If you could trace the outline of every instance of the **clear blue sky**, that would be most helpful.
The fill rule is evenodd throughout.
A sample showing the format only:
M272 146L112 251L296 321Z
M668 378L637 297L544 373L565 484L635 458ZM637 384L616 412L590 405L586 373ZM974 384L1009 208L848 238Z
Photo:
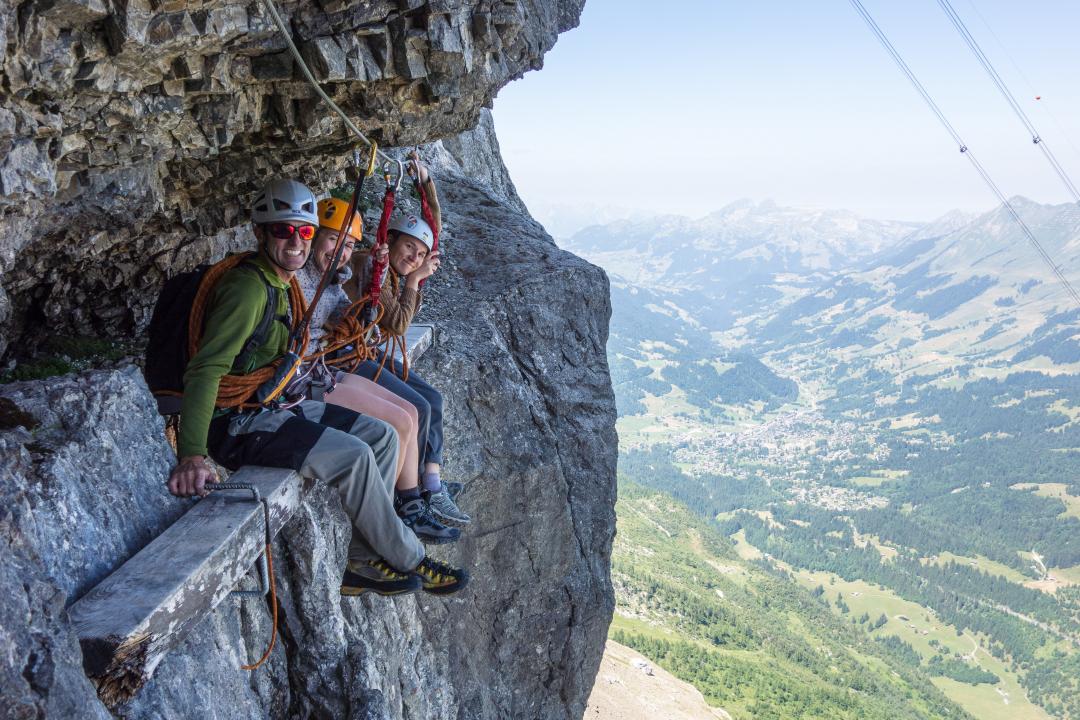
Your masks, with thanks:
M773 2L588 0L579 27L563 35L545 59L545 67L502 89L493 110L504 156L522 196L543 222L558 208L569 216L596 205L599 216L631 213L703 215L737 198L766 199L801 207L846 208L874 217L927 220L953 208L985 211L996 202L846 0L777 0ZM934 0L864 0L865 5L1008 196L1019 193L1043 202L1065 202L1066 193ZM1061 0L951 0L1062 163L1080 181L1080 2Z

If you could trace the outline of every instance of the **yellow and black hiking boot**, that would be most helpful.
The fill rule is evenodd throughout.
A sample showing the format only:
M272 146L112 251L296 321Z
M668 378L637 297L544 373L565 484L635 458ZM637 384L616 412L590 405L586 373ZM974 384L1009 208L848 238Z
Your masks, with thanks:
M354 596L368 592L372 592L382 595L397 595L415 592L423 588L423 580L414 574L398 572L382 560L374 560L366 562L349 561L344 572L341 588L341 595Z
M454 593L468 585L469 577L467 570L455 568L447 564L425 557L413 571L414 576L422 580L422 589L430 594L443 595Z

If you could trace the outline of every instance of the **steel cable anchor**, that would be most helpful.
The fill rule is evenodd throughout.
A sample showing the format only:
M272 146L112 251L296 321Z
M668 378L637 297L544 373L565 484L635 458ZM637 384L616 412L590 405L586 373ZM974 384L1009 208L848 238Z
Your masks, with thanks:
M250 483L206 483L206 490L213 491L236 490L250 492L254 501L262 505L264 522L264 548L269 547L271 543L270 514L268 500L262 496L258 488ZM259 597L266 596L271 591L265 549L259 556L257 563L260 586L259 590L234 590L229 594L241 597Z

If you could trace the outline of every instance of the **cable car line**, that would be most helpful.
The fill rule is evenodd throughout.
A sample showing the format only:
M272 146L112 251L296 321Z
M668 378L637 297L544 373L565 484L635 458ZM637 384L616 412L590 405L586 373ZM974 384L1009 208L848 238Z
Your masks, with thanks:
M849 0L875 36L957 144L961 153L965 155L976 171L1006 209L1055 276L1061 283L1076 304L1080 309L1080 294L1073 287L1059 267L1009 201L945 115L926 89L866 9L860 0Z
M1033 142L1042 152L1047 161L1054 170L1076 202L1080 203L1080 194L1069 176L1016 99L979 44L948 0L937 0L939 5L946 14L979 62L1031 136Z

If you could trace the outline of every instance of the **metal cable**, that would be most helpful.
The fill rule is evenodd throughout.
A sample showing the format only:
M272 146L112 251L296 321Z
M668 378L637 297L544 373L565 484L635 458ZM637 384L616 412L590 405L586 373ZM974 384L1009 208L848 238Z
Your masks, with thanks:
M347 129L353 133L363 142L370 147L373 143L329 96L321 87L310 70L291 37L291 33L278 11L273 0L261 0L285 41L291 53L307 80L316 92L343 121ZM389 162L398 162L381 150L377 150L377 155Z
M1016 73L1023 81L1032 95L1039 99L1039 94L1030 80L1019 65L1007 47L980 11L974 0L966 0L972 11L979 19L982 25L994 40L998 47L1007 59ZM1040 107L1056 126L1061 135L1076 155L1080 157L1080 150L1073 142L1070 136L1070 132L1066 129L1048 104L1040 103Z
M1055 276L1059 280L1078 307L1080 307L1080 294L1076 291L1057 265L973 153L916 76L863 5L860 0L850 0L851 4L863 19L884 48L958 145L961 153L965 155L980 176L1006 209Z
M1080 193L1045 141L1035 127L983 50L953 7L949 0L938 0L938 3L973 53L1032 138L1032 142L1041 150L1047 161L1063 183L1075 202L1080 203Z

